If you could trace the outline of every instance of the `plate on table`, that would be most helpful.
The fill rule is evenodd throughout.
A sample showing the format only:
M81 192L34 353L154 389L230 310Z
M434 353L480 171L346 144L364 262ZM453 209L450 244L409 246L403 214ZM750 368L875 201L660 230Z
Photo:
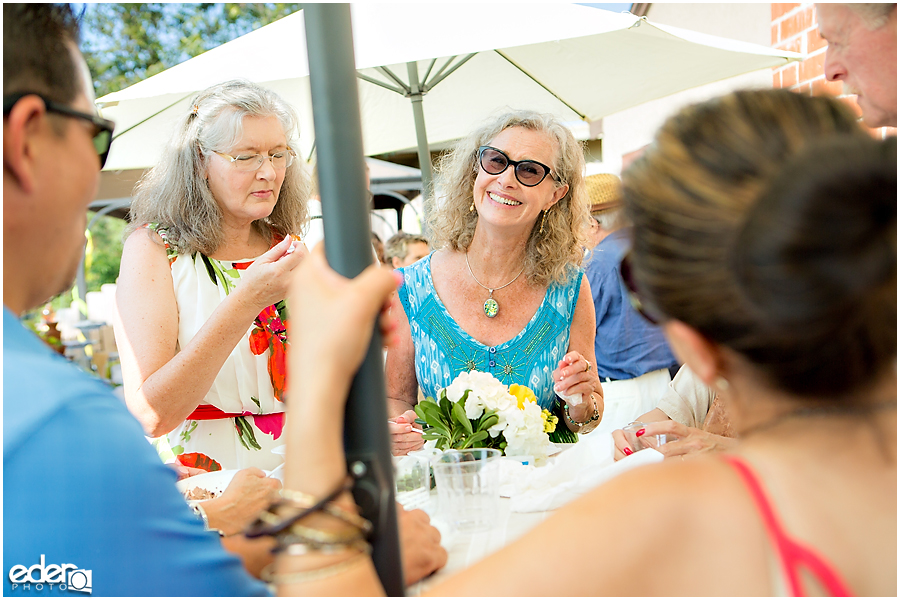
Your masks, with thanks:
M182 493L189 505L191 505L220 496L227 487L237 472L236 468L233 470L224 470L214 471L186 478L176 482L177 489Z

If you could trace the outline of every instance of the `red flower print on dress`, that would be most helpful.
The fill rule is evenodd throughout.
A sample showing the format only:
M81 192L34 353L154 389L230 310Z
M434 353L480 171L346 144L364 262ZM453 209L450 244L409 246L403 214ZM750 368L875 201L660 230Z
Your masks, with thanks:
M198 452L193 452L191 453L185 453L177 456L177 461L184 466L194 468L202 469L209 472L222 470L221 464L206 455Z
M286 352L288 343L286 330L287 312L284 300L265 308L254 321L255 328L251 331L249 340L251 352L255 355L261 355L267 348L270 352L267 365L275 398L283 403L286 384Z

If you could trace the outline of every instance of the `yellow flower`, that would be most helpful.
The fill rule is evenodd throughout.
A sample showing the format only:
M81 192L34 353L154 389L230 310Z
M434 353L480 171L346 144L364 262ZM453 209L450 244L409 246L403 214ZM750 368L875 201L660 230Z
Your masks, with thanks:
M542 413L542 417L544 421L544 433L550 433L555 431L558 421L558 417L551 414L549 410L543 408Z
M509 393L517 399L517 405L520 410L524 410L524 404L526 401L534 403L537 403L537 399L533 391L526 386L515 384L509 385Z

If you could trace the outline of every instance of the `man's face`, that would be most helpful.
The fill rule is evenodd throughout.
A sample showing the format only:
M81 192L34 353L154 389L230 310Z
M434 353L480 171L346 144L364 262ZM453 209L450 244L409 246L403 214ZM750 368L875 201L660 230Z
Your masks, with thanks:
M409 266L424 257L427 256L430 250L428 244L423 242L411 242L407 244L407 254L405 258L401 259L398 257L392 257L393 268L397 268Z
M67 291L74 282L85 241L87 207L96 198L100 177L100 162L92 141L96 128L86 120L51 114L47 117L59 120L64 135L51 140L52 151L45 163L44 176L45 180L35 206L36 235L43 238L44 262L43 273L40 277L43 289L39 290L46 298ZM72 47L82 79L82 90L70 105L73 109L94 114L92 87L87 67L80 53Z
M865 124L871 127L890 126L897 127L896 9L889 15L886 23L877 29L870 30L865 23L855 12L840 4L816 4L819 32L828 43L825 64L825 76L830 81L843 81L845 93L856 94Z

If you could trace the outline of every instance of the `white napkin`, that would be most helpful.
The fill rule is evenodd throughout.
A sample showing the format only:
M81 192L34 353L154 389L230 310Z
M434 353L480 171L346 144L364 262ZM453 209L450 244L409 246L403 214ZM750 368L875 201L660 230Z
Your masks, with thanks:
M583 394L578 393L569 395L556 391L557 395L571 406L577 406L581 404L583 400Z
M646 449L635 453L617 462L613 460L614 445L611 434L583 437L568 450L548 460L545 466L537 467L518 464L514 461L502 461L500 495L511 497L511 511L516 512L539 512L556 509L580 496L608 480L624 472L643 465L663 461L663 455L654 449Z

